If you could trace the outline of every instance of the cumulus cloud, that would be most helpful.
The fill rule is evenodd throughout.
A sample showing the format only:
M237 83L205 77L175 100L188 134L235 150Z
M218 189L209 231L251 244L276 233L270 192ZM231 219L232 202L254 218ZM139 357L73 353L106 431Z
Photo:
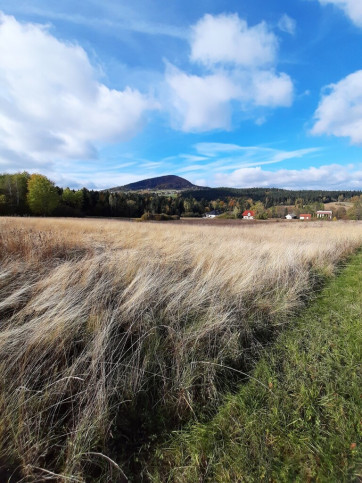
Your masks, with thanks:
M316 135L326 134L343 137L348 137L353 144L362 144L362 70L349 75L336 84L332 84L325 89L325 93L320 102L314 116L316 120L311 132Z
M174 67L170 66L166 75L166 80L171 90L171 101L174 111L174 116L183 131L205 132L214 129L230 129L233 109L232 102L236 103L235 110L249 114L258 108L265 108L288 107L292 104L293 96L293 84L289 76L284 73L278 74L271 70L259 70L251 72L239 71L230 72L224 71L216 71L212 74L203 76L189 74ZM258 116L257 123L260 118L265 123L265 116Z
M293 92L293 85L289 76L285 73L277 74L272 71L259 71L254 74L251 80L252 91L254 99L253 100L256 106L275 107L281 106L286 107L290 106L292 102Z
M282 169L275 171L268 171L258 167L242 168L234 171L228 174L220 173L215 176L216 185L235 187L278 187L288 189L360 189L362 182L362 169L354 166L346 166L335 164L318 167L311 167L304 169Z
M166 79L176 95L173 98L173 105L180 116L183 131L205 131L218 128L224 128L228 129L230 126L230 101L238 97L239 89L227 76L220 74L216 74L203 77L193 75L189 75L175 68L170 68Z
M166 73L166 81L170 90L174 116L178 121L178 126L185 131L201 132L219 128L230 130L233 112L240 112L250 117L259 108L289 107L293 99L293 82L286 73L277 73L276 68L278 39L265 22L249 27L246 21L235 15L225 14L214 16L207 14L191 29L190 45L191 49L190 59L194 66L203 69L202 73L185 72L169 64ZM265 120L265 116L259 113L255 118Z
M342 9L345 13L357 26L362 27L362 4L361 0L318 0L323 5L331 4L336 6Z
M97 71L92 66L86 53L80 46L60 41L50 34L48 27L29 23L20 23L13 17L0 14L0 152L2 165L25 155L35 163L49 162L49 160L69 158L91 158L97 155L97 143L123 141L135 135L142 125L145 112L157 107L154 101L139 92L128 87L123 91L111 89L97 80Z
M269 63L273 63L275 59L278 43L276 36L270 31L265 22L249 28L246 21L242 19L236 14L230 15L224 14L216 16L206 14L197 24L192 27L191 54L191 59L207 65L212 65L218 63L232 63L250 67L263 66Z

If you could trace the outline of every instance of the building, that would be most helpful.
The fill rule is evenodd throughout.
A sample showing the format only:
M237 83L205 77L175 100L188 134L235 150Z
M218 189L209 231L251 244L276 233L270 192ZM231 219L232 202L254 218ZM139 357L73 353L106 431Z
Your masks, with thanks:
M254 219L255 215L255 211L251 210L245 210L242 215L243 217L243 219Z
M290 213L285 216L285 217L287 220L296 219L297 217L298 216L293 213Z
M311 220L311 214L300 214L299 219L302 220Z
M316 212L317 216L317 218L332 219L332 211L328 210L320 210Z
M204 216L207 218L214 218L219 215L221 214L221 212L216 210L212 210L214 211L206 212Z

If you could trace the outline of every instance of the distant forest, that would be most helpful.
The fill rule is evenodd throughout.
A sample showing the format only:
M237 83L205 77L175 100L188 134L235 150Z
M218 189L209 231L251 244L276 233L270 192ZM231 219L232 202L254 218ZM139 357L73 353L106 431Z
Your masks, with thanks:
M287 190L274 188L252 188L248 189L216 188L195 189L180 191L144 192L126 191L112 192L107 190L99 191L83 188L79 190L58 187L44 175L23 172L14 174L0 174L0 215L25 215L85 217L89 216L138 218L161 214L169 216L186 216L197 217L214 210L233 218L241 217L244 209L255 209L257 218L284 217L290 210L297 214L302 211L314 214L316 210L323 209L325 203L350 201L354 205L347 209L341 205L334 214L338 218L362 219L362 191Z

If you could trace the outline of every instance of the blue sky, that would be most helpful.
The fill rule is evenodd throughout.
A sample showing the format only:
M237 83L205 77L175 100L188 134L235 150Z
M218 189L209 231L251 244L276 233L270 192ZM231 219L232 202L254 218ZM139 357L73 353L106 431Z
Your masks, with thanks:
M146 1L86 0L79 2L46 0L0 0L0 172L26 170L45 174L60 186L98 188L112 187L154 176L177 174L197 184L210 186L351 189L362 189L362 0L198 0Z

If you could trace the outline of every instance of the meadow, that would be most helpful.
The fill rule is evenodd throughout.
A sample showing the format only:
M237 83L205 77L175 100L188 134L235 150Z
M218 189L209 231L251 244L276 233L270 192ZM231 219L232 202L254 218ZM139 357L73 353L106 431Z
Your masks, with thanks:
M4 218L0 222L0 459L16 469L26 481L140 481L148 473L138 454L151 452L157 436L193 419L212 415L227 392L235 390L254 366L264 348L279 332L292 323L294 314L313 298L313 294L362 243L362 224L358 222L266 223L225 226L122 222L117 220L29 218Z
M241 384L236 392L228 394L213 416L206 421L194 421L168 436L165 441L158 444L149 465L150 480L154 482L190 482L201 481L205 483L262 482L276 482L280 483L303 482L351 483L360 481L362 468L361 435L361 375L362 321L362 251L358 251L338 275L327 282L319 294L266 349L252 371L246 384Z

